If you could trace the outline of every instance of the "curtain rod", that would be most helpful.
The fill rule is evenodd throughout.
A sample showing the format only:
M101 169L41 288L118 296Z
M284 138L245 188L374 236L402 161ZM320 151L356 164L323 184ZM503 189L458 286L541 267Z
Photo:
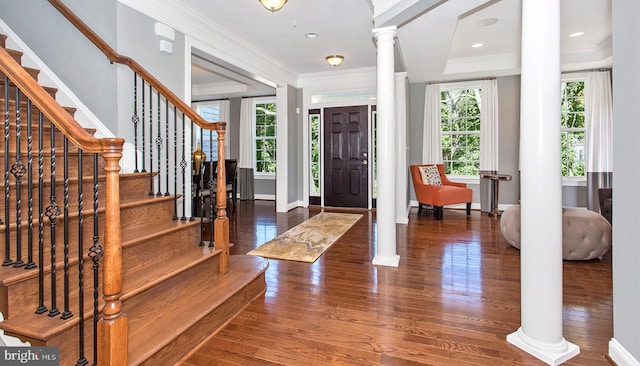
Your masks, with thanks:
M476 78L464 79L445 81L433 81L425 83L428 85L437 84L457 83L462 82L480 81L487 80L495 80L498 78L494 77L488 77L484 78Z
M232 98L226 97L227 98L211 99L205 99L194 101L193 102L193 103L202 102L207 102L222 101L226 100L235 99L236 98ZM241 99L254 98L274 97L276 97L276 95L274 94L270 94L266 95L260 95L254 96L240 97Z

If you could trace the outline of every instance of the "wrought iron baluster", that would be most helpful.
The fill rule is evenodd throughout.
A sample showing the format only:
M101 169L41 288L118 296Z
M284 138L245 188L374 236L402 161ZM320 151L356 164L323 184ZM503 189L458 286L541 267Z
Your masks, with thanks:
M174 213L173 220L178 220L177 212L178 214L177 201L177 186L178 172L177 170L178 166L177 161L178 157L177 146L177 109L174 104L173 113L173 128L174 136L173 140L174 150L174 191L173 189L174 195Z
M144 79L140 79L142 80L142 85L141 89L142 93L141 98L141 139L142 155L142 159L141 163L142 167L141 172L146 172L146 141L145 143L146 138L145 127L145 105L146 101L145 94L145 83Z
M64 291L63 295L64 301L64 310L61 316L62 319L67 319L73 316L73 314L70 310L69 297L70 290L69 285L69 145L68 138L65 136L63 140L63 157L64 163L63 178L64 182L63 205L63 210L64 214L63 219L63 279Z
M4 95L5 99L4 108L5 121L4 126L5 137L4 142L4 190L5 194L4 211L5 239L5 258L2 264L4 266L8 266L13 264L13 260L11 258L11 250L10 245L11 241L10 222L10 203L9 196L10 198L9 176L10 172L9 167L10 151L9 147L10 135L10 116L9 103L10 105L9 80L6 74L4 78L5 91Z
M20 91L16 85L15 90L15 116L16 150L16 159L11 168L11 173L14 177L16 182L15 191L16 199L16 211L15 215L16 219L16 259L13 266L15 268L26 266L22 259L22 215L21 188L22 178L26 172L26 169L21 160L21 116L20 95Z
M149 147L149 167L150 171L149 178L149 182L150 186L148 195L153 197L154 193L154 186L153 165L154 161L153 154L153 89L150 83L149 85L149 144L148 149Z
M169 162L170 158L169 145L169 101L165 99L165 154L166 158L165 163L166 190L164 196L170 196L169 189Z
M38 290L39 305L35 312L38 314L42 314L48 310L44 303L44 219L45 213L43 204L44 198L44 147L43 136L44 122L43 113L39 111L38 122L38 269L38 274L39 292Z
M76 363L76 366L84 366L88 364L88 361L85 356L85 327L84 322L85 320L84 313L84 233L83 190L83 151L79 149L78 162L78 244L78 294L79 332L79 357Z
M50 230L51 236L50 240L51 266L51 308L48 315L51 317L61 314L56 304L56 287L57 289L56 279L56 221L60 214L60 209L56 201L56 194L55 190L56 186L56 159L55 136L56 135L55 126L51 123L51 145L50 149L51 153L50 162L50 182L51 186L50 191L50 199L49 206L46 208L45 213L50 222Z
M93 263L93 322L93 356L94 364L97 364L98 339L99 295L99 272L100 266L99 262L104 253L103 248L99 243L99 234L98 227L99 223L98 206L98 154L94 154L93 165L93 181L94 185L93 190L93 243L88 254Z
M33 144L33 131L32 108L32 103L29 98L27 101L27 159L28 199L28 231L27 235L28 249L28 259L25 268L30 269L36 268L36 265L33 259L33 232L34 228L33 219Z
M182 158L180 163L182 170L182 200L183 198L182 215L181 220L186 220L186 208L187 204L186 199L186 173L185 171L188 164L186 160L185 153L185 148L186 150L185 143L186 145L185 126L186 128L185 116L186 115L182 114ZM190 220L194 220L192 216ZM192 194L189 198L191 199Z
M158 188L155 196L162 196L161 189L161 180L162 182L161 175L161 149L163 141L161 134L161 96L159 90L157 93L157 124L158 130L156 138L156 144L158 156L157 161L158 175L157 184Z
M208 181L210 204L209 221L208 221L210 229L209 247L214 247L213 232L213 228L214 220L213 222L214 212L214 192L215 188L214 181L214 176L218 173L213 171L213 163L212 164L212 168L211 173L209 176L209 183ZM210 145L209 143L210 157L210 161L213 162L213 145L212 143L213 139L213 134L212 130L209 130L209 137ZM220 161L215 165L220 164ZM203 215L204 217L204 210Z
M134 151L138 151L138 124L140 120L138 113L137 80L137 72L134 72L134 78L133 82L134 86L133 90L134 98L134 103L132 121L134 129ZM134 165L135 163L134 173L139 173L138 166L138 160L136 156Z

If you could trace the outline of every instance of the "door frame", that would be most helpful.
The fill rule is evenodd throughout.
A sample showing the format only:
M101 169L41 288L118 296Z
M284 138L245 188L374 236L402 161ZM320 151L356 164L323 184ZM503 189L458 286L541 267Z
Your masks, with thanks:
M310 192L309 187L311 183L311 157L310 138L311 140L309 111L320 109L320 122L319 126L320 148L319 154L320 158L320 180L319 184L320 188L320 206L325 208L324 191L324 178L325 174L324 157L324 115L325 109L330 108L358 106L366 105L368 115L367 122L368 134L367 138L368 144L368 150L367 189L368 198L367 203L367 210L371 210L373 206L373 177L373 112L375 104L375 100L368 99L363 101L355 100L347 102L325 103L308 108L303 112L306 119L305 123L306 137L304 141L306 156L305 185L305 206L309 205Z

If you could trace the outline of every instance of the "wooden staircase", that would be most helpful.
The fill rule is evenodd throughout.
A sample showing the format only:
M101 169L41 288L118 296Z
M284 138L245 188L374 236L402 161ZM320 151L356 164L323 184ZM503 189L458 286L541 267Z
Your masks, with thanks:
M197 245L201 241L200 220L174 220L174 196L149 196L149 173L120 174L120 207L122 262L122 291L120 297L128 322L128 364L172 365L224 325L266 289L264 274L268 263L259 257L247 256L230 256L228 273L221 274L221 249ZM93 262L87 253L93 239L92 206L85 201L82 266L79 256L78 231L68 234L69 250L69 309L73 315L70 319L35 313L38 303L38 268L26 269L0 266L0 310L6 319L0 326L6 334L35 345L60 347L60 365L74 365L79 357L79 311L83 312L85 321L84 356L91 365L94 353ZM80 218L77 201L78 179L78 149L69 148L70 199L68 216L72 229ZM93 194L93 160L90 153L83 160L83 189L85 200ZM65 239L60 227L55 233L58 253L55 265L56 283L64 283L62 245ZM26 221L28 183L25 175L21 183L22 231L23 244L27 242ZM52 265L44 264L44 297L50 310ZM3 223L0 227L0 253L5 249L5 230L9 230L13 241L16 236L16 223L14 218L8 228ZM85 298L83 309L79 309L79 274L83 277ZM4 91L7 86L14 95L15 86L4 85L4 78L0 82L0 105L5 106ZM99 204L99 231L101 239L104 231L104 204ZM47 221L45 228L44 252L49 254L51 237ZM56 290L56 307L63 311L64 291ZM63 196L63 179L56 179L55 190L59 201ZM10 121L11 130L15 131L15 101L10 103L12 110ZM24 98L18 107L26 121L28 107ZM51 182L46 179L43 200L48 201ZM26 136L21 138L22 156L27 156ZM44 130L44 140L48 150L51 128ZM64 136L56 133L56 147L62 147ZM21 52L6 50L19 63ZM15 197L10 203L11 215L17 213ZM101 173L99 180L100 193L104 190L105 178ZM4 138L0 142L0 157L4 160ZM36 81L38 70L25 68ZM99 286L99 310L105 305ZM16 143L10 145L12 160L16 154ZM22 250L22 260L27 262L26 243ZM4 49L6 36L0 36L0 46ZM55 88L45 88L50 95L55 96ZM38 248L35 244L34 258L37 264ZM4 200L1 200L0 215L4 213ZM12 179L11 190L16 191L16 184ZM49 167L45 169L44 176L49 178ZM15 247L11 252L11 258L16 258ZM98 347L107 340L98 339ZM46 167L50 157L45 153ZM35 198L32 207L39 205ZM38 110L32 107L35 117ZM13 131L11 141L16 141Z

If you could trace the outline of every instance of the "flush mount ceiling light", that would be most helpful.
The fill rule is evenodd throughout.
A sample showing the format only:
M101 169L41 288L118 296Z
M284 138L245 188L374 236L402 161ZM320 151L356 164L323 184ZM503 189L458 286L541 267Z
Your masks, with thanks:
M476 43L471 46L473 48L479 48L484 46L484 44L482 43Z
M488 26L496 23L499 20L496 18L485 18L481 20L480 20L477 22L476 23L477 26Z
M583 33L585 32L579 31L577 32L572 33L568 36L573 38L575 37L579 37L585 34Z
M268 10L272 12L274 12L280 10L287 2L287 0L259 0L262 5Z
M318 33L312 32L310 32L305 34L305 37L311 39L317 38L319 36Z
M330 65L335 67L339 65L343 62L344 58L342 55L331 55L326 57L326 60Z

